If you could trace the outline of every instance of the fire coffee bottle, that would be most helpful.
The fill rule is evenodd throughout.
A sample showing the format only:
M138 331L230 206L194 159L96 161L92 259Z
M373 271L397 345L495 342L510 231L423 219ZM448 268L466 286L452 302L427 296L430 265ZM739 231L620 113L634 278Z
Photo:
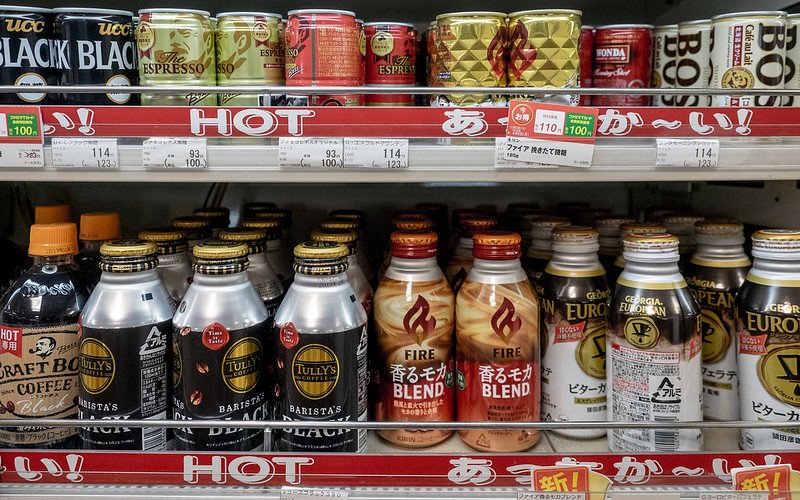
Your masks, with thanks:
M456 298L457 393L457 418L459 422L484 421L506 422L515 421L540 421L540 308L539 300L519 263L521 238L517 233L497 232L482 232L474 236L474 264ZM538 441L540 432L533 430L468 430L458 432L464 442L477 450L497 452L513 452L528 449Z
M33 263L15 282L4 295L0 312L0 331L2 338L0 345L0 363L5 374L17 374L0 379L0 421L4 418L35 418L58 419L77 417L79 352L78 318L90 294L73 259L78 250L77 231L75 223L57 223L53 224L34 224L30 230L29 254ZM77 429L70 427L39 427L15 428L1 427L0 432L0 447L13 448L77 448Z
M241 227L262 230L266 233L266 244L265 255L268 262L275 272L285 293L287 291L293 279L294 272L292 261L289 256L284 251L283 243L281 239L281 222L276 219L263 218L261 219L253 219L242 221Z
M429 231L434 229L433 222L426 216L419 218L411 216L405 215L397 216L393 219L392 224L393 231ZM384 253L381 267L378 273L378 284L382 280L391 262L391 242L390 240Z
M609 272L613 266L617 258L622 252L622 245L620 237L621 225L635 222L635 218L623 216L609 216L600 218L594 223L599 235L599 244L598 257L605 270Z
M557 227L565 227L571 225L570 221L564 217L552 216L543 216L539 218L531 221L531 243L528 251L526 255L522 260L523 267L535 290L540 296L543 292L540 281L543 272L552 257L552 239L551 234L553 229Z
M278 375L276 420L293 421L334 421L341 422L367 420L367 387L369 380L367 369L367 316L346 276L348 249L343 245L331 242L312 241L298 245L294 250L296 276L276 316L276 344ZM361 452L366 450L366 431L348 429L344 426L339 429L275 429L275 451L320 452Z
M194 260L193 248L203 241L212 237L213 233L210 221L204 218L193 216L174 217L171 221L171 226L184 232L186 236L188 247L188 253L190 261L193 265Z
M734 299L745 278L750 267L750 261L744 251L743 224L733 221L707 220L695 223L695 233L698 246L684 274L690 290L701 309L700 326L702 338L703 410L705 419L729 421L739 419L738 382L736 343L737 334L734 310Z
M552 257L541 278L542 294L542 342L544 346L542 360L542 419L546 421L605 421L607 416L605 355L610 295L603 268L598 259L598 232L590 227L572 226L555 228L552 232ZM583 438L596 438L605 435L605 430L559 430L554 432L570 437Z
M649 235L661 235L666 234L666 229L663 225L644 222L632 222L621 224L619 233L620 239L620 250L612 266L606 270L606 274L609 285L609 288L612 292L612 296L616 287L616 283L626 264L623 254L623 247L622 243L625 237L629 234L646 236Z
M374 292L364 272L357 261L358 243L358 234L352 231L317 230L312 232L311 237L312 241L325 241L342 244L348 249L348 266L346 272L347 278L357 298L364 308L369 318L372 317Z
M143 230L137 236L142 240L153 242L158 246L158 259L157 272L171 298L176 305L180 303L192 280L193 274L187 251L188 245L185 235L182 231L170 228Z
M335 218L325 219L320 223L320 229L326 231L354 231L358 234L358 239L356 243L355 263L359 266L369 282L371 283L374 277L374 272L367 258L365 249L363 229L363 218L359 219L342 215L342 211L335 211L331 213L340 213ZM352 258L350 265L353 265Z
M445 275L453 290L456 295L473 266L473 235L480 232L494 229L497 225L497 218L486 216L466 216L459 221L458 244L452 257L445 268Z
M792 421L794 426L782 429L741 429L740 446L745 450L797 450L800 439L796 416L800 402L800 231L771 229L755 232L752 237L753 265L735 300L738 335L738 354L740 419L750 421Z
M79 252L75 259L81 271L84 275L84 281L91 291L100 279L100 265L101 257L99 252L101 245L108 241L120 238L120 219L118 213L112 212L105 213L86 213L81 215L79 231Z
M679 242L677 237L670 235L629 235L623 240L625 268L620 277L611 304L611 326L607 341L607 371L610 421L637 421L670 422L702 420L701 338L699 326L700 310L677 267ZM702 445L702 432L698 429L648 429L626 428L608 430L609 446L612 452L650 452L699 451Z
M267 356L270 323L268 312L247 274L249 247L245 244L211 239L195 247L194 279L172 320L173 336L173 420L264 420L268 414L264 366ZM225 428L175 428L175 446L176 450L237 451L263 450L264 432L257 429Z
M442 421L449 422L454 420L453 335L455 306L453 293L437 263L437 234L431 231L397 232L391 234L391 263L376 292L374 317L377 342L381 360L378 395L375 405L375 420L397 422ZM445 430L379 430L379 435L393 444L408 447L422 447L435 445L447 439L453 432Z
M225 207L204 207L193 210L193 216L201 218L208 221L212 229L214 237L218 236L220 230L227 229L230 225L230 210Z
M102 274L81 315L79 410L79 418L100 420L151 419L166 420L168 400L168 371L167 360L168 340L174 308L172 300L157 274L158 247L155 243L138 240L118 240L103 244L100 249ZM83 449L137 450L153 451L167 450L167 433L165 428L82 427L80 434Z
M269 315L268 323L271 324L275 314L284 296L284 290L274 270L266 257L266 232L257 229L245 228L236 228L234 229L224 229L219 231L219 239L231 242L245 243L249 246L248 266L247 273L251 282L255 287L266 307Z
M680 242L679 253L680 255L679 268L684 271L696 249L697 245L695 234L695 224L705 218L697 215L690 215L672 214L664 217L663 222L668 234L676 235Z

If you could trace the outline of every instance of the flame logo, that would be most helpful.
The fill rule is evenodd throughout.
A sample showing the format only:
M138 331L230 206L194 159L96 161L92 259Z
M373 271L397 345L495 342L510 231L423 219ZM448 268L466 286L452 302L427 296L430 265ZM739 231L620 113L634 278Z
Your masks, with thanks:
M502 77L505 72L505 64L506 60L505 49L505 43L506 29L501 27L487 46L487 60L491 62L492 69L496 76Z
M518 317L515 318L515 308L513 304L508 298L504 298L502 303L491 319L491 325L496 335L502 339L504 343L509 344L511 338L522 328L522 320Z
M511 71L517 79L521 79L524 71L532 65L537 56L537 51L535 47L528 47L529 35L528 30L524 23L518 21L511 34L510 39L514 40L514 44L511 48L511 52L509 56L509 67Z
M422 296L419 294L417 300L405 315L403 319L403 325L405 330L419 346L424 340L434 329L436 325L436 319L430 316L430 303Z

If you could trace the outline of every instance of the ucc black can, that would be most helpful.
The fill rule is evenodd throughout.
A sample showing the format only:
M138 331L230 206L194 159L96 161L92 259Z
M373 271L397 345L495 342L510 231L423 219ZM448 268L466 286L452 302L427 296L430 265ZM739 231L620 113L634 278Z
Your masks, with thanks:
M65 86L80 85L102 85L126 87L136 84L138 75L136 64L132 12L119 10L76 8L53 8L54 17L53 26L54 37L52 51L59 85ZM91 94L71 93L63 93L60 100L64 104L97 105L114 104L138 104L138 96L126 93Z
M51 51L52 26L50 9L15 6L0 6L0 85L14 85L35 87L55 84L56 80L52 62ZM23 92L14 94L8 93L0 94L0 104L29 104L54 102L54 96L39 92Z

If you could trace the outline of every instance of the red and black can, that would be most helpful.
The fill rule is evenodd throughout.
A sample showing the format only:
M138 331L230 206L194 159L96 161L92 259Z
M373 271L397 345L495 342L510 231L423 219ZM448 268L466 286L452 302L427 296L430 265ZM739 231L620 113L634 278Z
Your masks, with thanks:
M412 24L400 23L378 22L365 24L366 46L367 59L366 64L366 84L370 86L393 85L399 85L412 87L416 82L416 67L418 47L417 38L417 33ZM414 106L414 96L410 94L367 94L366 105L403 106Z
M51 47L52 29L51 10L42 8L2 5L0 9L0 39L3 43L0 47L0 85L13 85L34 87L55 84L56 80L52 66ZM0 93L0 104L45 104L55 101L54 95L38 92Z
M138 73L134 40L133 15L131 11L85 8L54 8L53 31L54 35L53 50L53 58L58 76L58 83L63 86L82 85L102 85L128 87L137 83ZM61 102L65 104L95 105L118 104L138 104L139 100L138 95L127 93L87 94L66 92L61 94Z
M582 26L579 41L579 54L580 62L579 85L582 88L591 88L593 85L592 80L594 53L594 48L595 30L593 26L587 26ZM581 95L580 100L580 105L585 106L591 105L592 101L592 96L588 95Z
M595 31L594 49L593 86L597 88L649 88L652 70L653 25L629 25L611 25L599 27ZM597 95L592 97L592 105L597 106L647 106L651 103L649 96L630 95L620 96Z

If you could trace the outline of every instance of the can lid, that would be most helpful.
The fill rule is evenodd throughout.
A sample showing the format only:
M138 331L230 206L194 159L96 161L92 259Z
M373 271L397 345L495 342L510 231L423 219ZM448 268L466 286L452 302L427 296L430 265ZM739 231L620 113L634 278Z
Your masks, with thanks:
M580 28L583 30L594 30L595 28L596 27L589 25L585 25L585 24Z
M442 19L454 17L500 17L505 19L508 15L504 13L491 11L469 11L465 12L453 12L437 15L436 18L437 22Z
M182 231L172 228L156 228L140 231L138 234L138 238L142 240L156 242L156 243L165 242L163 243L172 242L177 242L186 239L186 234Z
M553 244L572 245L578 245L595 244L598 242L599 234L597 230L591 227L585 226L566 226L564 227L557 227L552 230L552 236Z
M247 242L260 241L266 239L267 233L264 231L257 228L247 228L244 227L240 228L228 228L220 230L218 234L219 239L224 241L239 242Z
M534 10L529 10L513 12L508 14L508 17L511 18L517 17L525 15L559 15L564 14L581 16L583 15L582 11L578 10L570 9L536 9Z
M110 240L120 238L121 233L120 228L120 221L119 214L115 212L96 212L82 214L80 218L80 230L79 239L86 241L97 241Z
M2 5L0 8L0 12L5 11L17 12L38 13L51 13L52 9L36 7L19 6L7 5Z
M225 241L217 239L211 239L202 242L193 248L193 253L196 258L207 260L224 260L245 257L249 254L249 246L245 243L230 241Z
M679 24L675 23L677 24L658 25L654 26L654 30L658 31L667 30L677 30L679 26Z
M757 231L752 236L752 245L754 250L784 250L796 251L800 250L800 230L786 229L766 229Z
M70 222L72 218L71 207L69 204L60 204L56 205L39 205L35 207L35 215L34 219L36 224L49 224L63 222Z
M730 13L714 16L710 18L712 22L720 21L726 19L736 18L743 17L747 18L758 17L787 17L787 12L783 11L747 11L745 12L740 12Z
M147 13L171 13L182 14L186 13L197 14L210 18L210 12L203 10L190 9L178 8L150 8L146 9L141 9L137 11L139 15Z
M352 244L358 240L358 236L356 232L351 230L336 231L330 230L327 231L323 230L314 230L311 234L311 239L314 241L324 241L347 244Z
M641 254L664 254L673 253L677 254L679 246L679 240L676 236L669 234L653 234L649 235L629 234L624 237L623 242L625 253L629 252Z
M133 12L131 11L111 9L92 8L76 7L66 7L64 8L53 8L51 12L56 13L81 14L96 14L117 15L133 17Z
M357 18L355 20L357 24L363 25L362 26L362 28L364 23L363 19Z
M396 26L409 27L414 28L414 25L410 23L398 22L392 21L387 22L374 22L364 23L364 27L371 26Z
M290 16L300 14L337 14L346 15L355 18L356 14L352 11L332 9L298 9L289 11L288 11L287 15Z
M613 24L609 25L604 25L596 27L596 30L615 29L650 29L650 30L654 29L654 26L650 24Z
M712 24L710 19L698 19L700 20L685 21L679 22L678 25L679 29L684 26L708 25Z
M604 216L596 219L595 226L601 236L618 236L620 233L621 225L629 223L634 223L635 221L634 217L613 215L609 216Z
M340 218L329 218L327 219L323 219L320 224L320 229L349 230L357 231L359 229L359 225L358 221L354 219Z
M473 236L473 256L478 259L491 260L510 260L519 259L521 254L521 237L518 233L502 231L486 231L478 233Z
M392 222L394 229L400 231L429 230L433 228L434 224L430 219L426 218L419 219L415 218L407 218L403 217L401 218L395 218Z
M234 16L241 17L265 17L281 19L281 14L262 12L248 12L227 12L219 13L215 16L218 20L224 17L230 17Z
M267 210L255 212L255 219L273 219L279 221L281 229L289 229L292 225L292 213L290 210L277 208L273 208Z
M119 239L104 243L100 248L100 253L102 256L115 257L140 257L158 255L158 247L155 242L138 239Z
M334 242L326 241L308 241L295 246L293 253L295 257L301 259L320 260L339 259L349 255L349 250L345 245Z
M391 233L390 238L390 254L394 257L413 259L431 258L437 256L437 249L438 237L436 233L432 231L422 230L399 230Z
M73 222L61 223L35 224L30 227L30 240L28 252L30 256L50 256L73 255L78 252L77 227Z

